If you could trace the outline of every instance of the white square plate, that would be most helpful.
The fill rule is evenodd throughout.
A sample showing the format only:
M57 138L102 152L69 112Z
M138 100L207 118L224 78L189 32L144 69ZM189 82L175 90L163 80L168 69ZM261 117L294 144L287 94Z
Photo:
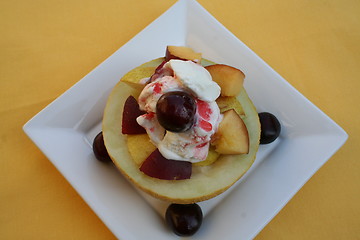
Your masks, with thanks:
M121 239L132 240L152 239L165 240L178 238L165 227L163 220L120 174L113 166L96 161L92 152L92 140L100 130L103 110L109 93L112 88L127 71L147 61L164 55L166 45L185 45L203 53L204 57L219 63L224 63L242 69L246 75L245 87L259 111L267 111L276 115L282 123L282 135L274 144L261 146L257 159L251 170L231 192L229 196L221 201L206 217L201 230L190 239L228 239L251 239L266 225L307 181L341 146L347 140L347 135L341 128L297 91L245 45L232 34L194 0L180 0L167 11L61 96L35 116L24 126L24 130L116 236ZM212 207L205 206L207 213Z

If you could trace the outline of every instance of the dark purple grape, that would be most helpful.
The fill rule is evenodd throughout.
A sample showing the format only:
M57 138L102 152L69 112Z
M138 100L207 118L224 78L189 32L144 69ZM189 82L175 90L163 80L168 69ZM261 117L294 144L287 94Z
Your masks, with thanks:
M261 126L261 131L260 144L268 144L276 140L279 136L281 131L281 127L280 123L276 117L272 114L267 112L261 112L263 113L259 113L259 117Z
M171 204L167 209L165 216L166 221L168 225L173 231L176 235L181 236L190 236L196 233L200 227L202 223L203 216L201 208L196 204Z
M111 161L111 159L109 155L105 146L102 132L101 132L94 138L93 145L93 151L95 156L98 160L103 162L107 162Z
M181 91L176 91L172 92L168 92L161 96L157 103L156 108L156 112L159 123L167 130L173 132L182 132L186 131L191 128L194 122L194 118L196 111L196 103L194 98L189 94L185 92Z

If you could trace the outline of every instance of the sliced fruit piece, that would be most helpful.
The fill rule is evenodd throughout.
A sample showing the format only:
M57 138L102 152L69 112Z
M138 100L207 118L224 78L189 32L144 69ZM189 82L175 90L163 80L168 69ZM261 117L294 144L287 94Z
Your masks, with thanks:
M123 110L122 127L122 133L125 134L139 134L146 133L146 130L137 123L136 118L141 115L145 114L146 112L141 111L138 104L136 100L133 96L129 96L125 102Z
M148 158L144 161L139 170L151 177L164 180L177 180L188 179L191 177L192 169L192 164L186 161L170 160L163 157L159 150L157 149L150 154Z
M144 86L143 80L145 82L146 78L150 78L154 73L156 69L164 60L164 58L158 58L143 64L133 69L124 75L120 80L120 82L123 82L135 89L138 90L142 90Z
M156 150L156 145L152 144L147 134L138 134L134 135L128 135L127 138L127 145L129 152L133 159L136 164L140 166L144 161L152 152Z
M208 70L212 77L213 81L215 81L221 88L221 96L237 96L240 92L243 86L243 82L245 77L244 73L240 70L236 68L227 65L221 64L216 64L205 67Z
M219 97L216 101L220 109L221 113L225 112L231 109L234 109L238 115L244 116L245 115L244 110L241 104L236 98L237 97Z
M150 139L147 134L138 134L136 135L128 135L127 138L127 147L128 145L129 152L132 158L137 165L141 165L144 161L156 148L156 147L150 140ZM210 165L216 161L220 156L220 153L216 152L214 147L210 146L209 152L207 157L205 161L200 162L196 163L193 163L193 166L205 166ZM141 151L138 150L141 149Z
M216 152L214 148L214 147L211 146L209 150L209 152L207 157L205 161L197 162L198 163L193 163L194 166L207 166L212 164L220 157L220 153Z
M170 75L172 75L171 71L167 70L166 70L162 67L168 62L164 60L164 61L157 66L154 73L152 74L150 78L150 82L154 81L158 78L163 76L167 74Z
M188 47L182 46L167 46L165 57L165 60L168 61L171 59L190 60L196 62L200 62L202 54L201 53L197 53L192 49Z
M123 76L120 81L124 82L133 87L136 89L143 89L146 81L145 82L146 78L145 79L140 77L141 76L151 76L155 71L156 67L144 67L140 68L136 68Z
M243 154L249 152L249 135L246 126L241 118L233 109L232 109L225 112L224 115L223 120L220 122L218 130L214 137L216 139L214 145L215 147L215 151L221 154Z

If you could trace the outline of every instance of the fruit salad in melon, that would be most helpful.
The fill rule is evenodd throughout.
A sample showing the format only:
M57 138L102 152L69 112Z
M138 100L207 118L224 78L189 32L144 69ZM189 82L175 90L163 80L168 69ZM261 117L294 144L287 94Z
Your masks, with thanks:
M199 202L212 198L225 191L244 175L253 163L259 146L260 134L260 124L258 114L243 86L245 75L241 70L222 64L217 64L202 58L200 54L187 47L167 46L165 57L147 62L125 74L111 92L104 113L102 128L106 149L110 157L120 171L137 187L155 197L173 203L187 204Z

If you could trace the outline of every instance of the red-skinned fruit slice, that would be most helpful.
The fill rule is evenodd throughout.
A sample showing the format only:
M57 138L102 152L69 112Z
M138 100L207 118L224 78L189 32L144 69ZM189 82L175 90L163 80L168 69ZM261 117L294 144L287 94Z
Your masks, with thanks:
M168 61L172 59L186 60L190 60L196 62L200 62L202 55L201 53L197 53L192 49L188 47L182 46L167 46L166 52L165 55L165 60Z
M162 63L155 69L155 73L159 73L163 67L167 62L165 59L163 62L162 60Z
M155 70L154 74L150 77L150 80L151 82L156 80L158 78L165 76L173 76L173 71L169 68L164 68L163 69L164 65L168 62L164 60Z
M192 169L192 164L186 161L170 160L163 157L159 150L157 149L150 154L148 158L144 161L139 170L151 177L166 180L177 180L188 179L191 177Z
M146 133L146 130L137 123L136 118L141 115L145 114L146 112L140 110L138 104L136 100L133 96L129 96L125 102L123 111L122 128L122 133L125 134L139 134Z

